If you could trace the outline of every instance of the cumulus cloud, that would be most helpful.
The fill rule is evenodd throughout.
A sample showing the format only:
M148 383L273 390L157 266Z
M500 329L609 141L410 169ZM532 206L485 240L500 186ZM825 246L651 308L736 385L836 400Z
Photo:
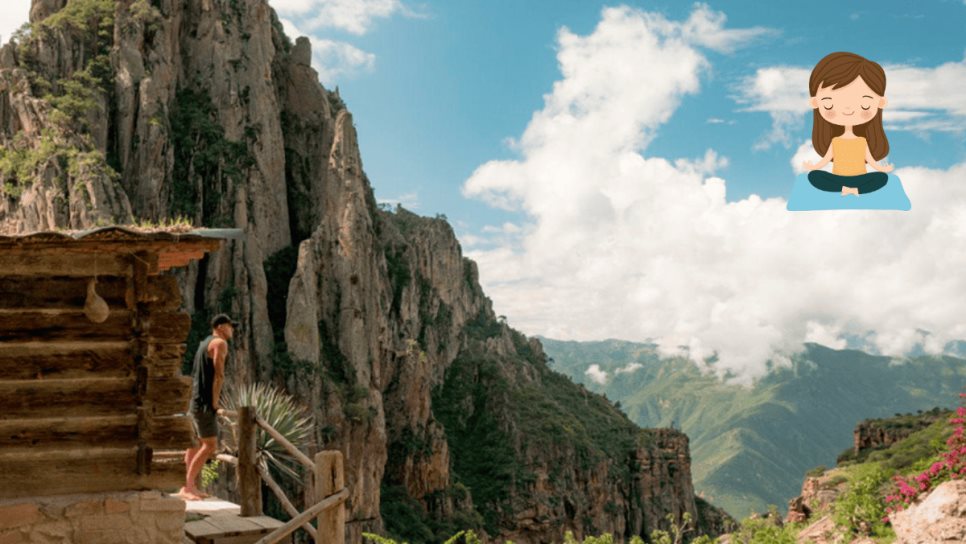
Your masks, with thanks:
M271 0L271 5L277 12L286 34L293 38L305 36L311 41L313 54L312 65L317 71L321 82L330 88L339 79L373 71L376 56L344 41L332 39L326 36L326 31L339 30L361 36L370 30L375 20L399 14L408 17L426 18L425 14L414 11L399 0Z
M886 130L905 130L921 133L937 131L962 133L966 124L966 57L962 61L945 63L932 68L882 63L887 76L886 95L890 103L883 112L883 120ZM808 81L812 67L781 66L763 67L741 81L736 88L736 101L743 105L743 111L760 111L770 113L773 128L754 145L754 149L764 149L776 144L791 146L790 134L803 131L810 112L808 105Z
M788 356L810 340L837 347L843 338L861 338L865 349L898 356L917 346L938 353L948 341L966 337L966 322L961 319L966 290L966 163L943 171L912 167L896 169L914 205L911 212L858 211L790 214L783 199L753 196L732 203L725 200L726 180L716 175L724 161L711 148L701 157L671 159L646 155L647 145L687 94L698 92L702 75L710 68L703 49L722 43L708 35L729 33L723 17L699 15L706 8L700 5L687 21L677 22L629 7L605 8L593 32L581 37L564 28L559 31L557 57L562 75L516 142L519 158L482 163L463 184L463 194L525 215L513 242L466 252L479 263L482 284L496 307L526 333L579 340L623 339L655 342L662 354L689 356L707 370L748 385L773 366L788 365ZM695 16L715 23L703 27L701 40L685 30ZM598 367L587 372L596 379L606 379Z
M285 18L279 18L286 35L293 37L306 36L310 41L312 48L312 65L319 75L319 80L326 86L331 88L340 77L351 76L370 71L374 68L375 60L375 55L360 49L346 42L337 41L324 38L303 31L290 20Z
M602 385L606 383L607 379L608 373L600 368L599 364L594 363L585 372L589 379L597 383Z
M358 35L366 34L376 19L389 17L397 13L410 17L423 17L425 16L411 9L398 0L271 0L272 5L280 15L296 17L305 28L315 31L325 29L337 29Z

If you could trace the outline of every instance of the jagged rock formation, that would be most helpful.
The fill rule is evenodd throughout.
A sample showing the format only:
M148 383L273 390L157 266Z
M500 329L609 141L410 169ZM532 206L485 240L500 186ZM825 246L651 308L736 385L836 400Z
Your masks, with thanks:
M414 541L435 541L448 530L472 527L522 543L557 540L568 527L580 535L610 531L620 540L666 526L664 515L689 513L699 521L699 532L718 533L729 516L693 495L688 437L674 430L640 430L608 402L547 368L541 345L500 323L479 284L476 264L465 258L446 219L418 217L400 208L394 213L379 209L363 169L352 117L339 96L319 85L307 39L291 44L265 0L33 0L30 28L0 50L0 229L15 232L187 217L194 225L243 228L248 235L179 275L187 308L195 317L188 350L203 335L210 313L227 310L243 322L229 364L229 381L273 380L298 396L314 412L317 447L342 450L349 490L347 542L360 543L362 531L416 531ZM400 512L420 519L419 527L402 527Z

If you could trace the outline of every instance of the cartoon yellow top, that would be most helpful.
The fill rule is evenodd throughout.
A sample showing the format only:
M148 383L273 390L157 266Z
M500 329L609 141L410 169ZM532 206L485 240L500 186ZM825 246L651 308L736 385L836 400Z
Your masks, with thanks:
M834 137L831 142L833 151L833 173L838 175L847 176L853 176L865 174L866 155L867 143L865 137L850 138Z

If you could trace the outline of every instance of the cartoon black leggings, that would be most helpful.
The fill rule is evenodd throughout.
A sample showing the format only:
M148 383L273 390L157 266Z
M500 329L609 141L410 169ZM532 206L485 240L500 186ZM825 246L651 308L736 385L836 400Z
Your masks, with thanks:
M834 192L841 192L843 187L851 187L858 188L858 193L863 194L870 193L879 189L885 186L888 180L888 174L881 172L871 172L854 176L842 176L821 170L811 170L808 175L808 179L813 186L823 191Z

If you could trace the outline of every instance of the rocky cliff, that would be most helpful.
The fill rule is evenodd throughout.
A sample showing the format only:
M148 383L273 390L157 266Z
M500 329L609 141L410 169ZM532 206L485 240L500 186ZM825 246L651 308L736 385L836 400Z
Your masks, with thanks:
M853 455L858 455L867 450L885 447L898 442L913 433L929 426L942 417L944 413L937 408L929 412L918 415L909 414L902 416L898 414L893 418L872 419L863 421L857 425L853 433L854 443Z
M347 542L359 543L362 531L404 533L412 542L435 541L449 530L473 527L523 543L556 541L567 528L581 535L612 531L619 539L665 526L664 515L689 513L699 519L700 532L718 532L727 515L693 496L688 437L673 430L639 430L610 403L548 368L540 343L500 323L479 284L476 264L462 256L460 245L446 219L419 217L399 208L394 213L378 208L363 168L351 115L339 95L319 85L307 39L290 43L265 0L34 0L29 24L0 50L0 230L15 232L185 218L195 225L243 228L247 235L179 275L188 311L195 315L191 344L204 332L211 312L228 311L242 320L244 332L233 343L230 381L273 381L297 395L314 412L316 445L343 451L349 490Z

